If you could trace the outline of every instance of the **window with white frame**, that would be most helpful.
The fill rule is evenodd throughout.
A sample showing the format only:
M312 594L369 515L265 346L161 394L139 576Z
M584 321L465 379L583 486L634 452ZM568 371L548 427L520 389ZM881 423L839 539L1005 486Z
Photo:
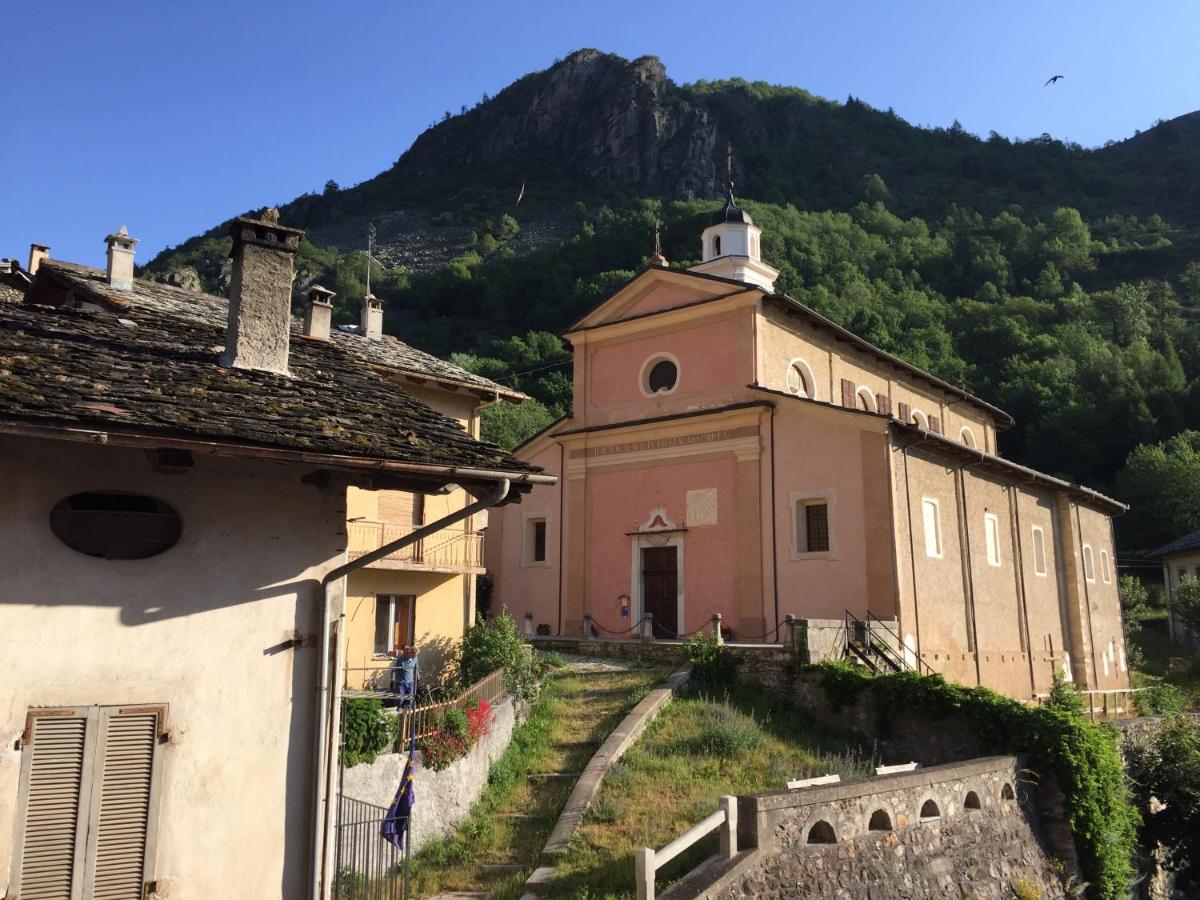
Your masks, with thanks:
M787 373L787 388L790 393L805 398L816 399L815 381L810 368L804 360L798 358L791 361Z
M414 637L413 607L415 599L413 595L376 594L374 646L374 654L381 657L394 654L413 643Z
M927 415L919 409L915 409L911 411L910 416L911 423L925 430L929 430L929 423Z
M831 498L826 494L819 495L797 495L793 497L794 550L796 554L826 554L832 552L832 509Z
M525 563L532 565L541 565L547 561L547 522L546 517L530 517L525 520L525 529L523 555Z
M999 525L998 515L991 513L985 513L984 522L987 560L989 565L995 567L1001 567L1001 555Z
M1085 579L1090 582L1095 582L1095 577L1093 553L1090 545L1084 543L1082 553Z
M679 365L677 359L669 354L661 353L649 358L643 365L641 376L641 387L644 394L650 396L674 391L677 385L679 376Z
M1032 526L1032 534L1034 561L1035 575L1042 576L1047 575L1047 560L1044 536L1044 532L1041 526Z
M964 426L960 432L960 442L970 448L976 448L977 445L975 436L970 428Z
M922 498L922 516L923 520L925 548L927 556L940 559L943 555L943 545L940 524L940 510L938 500L931 498Z
M856 407L861 410L872 412L877 412L877 403L875 395L869 388L862 386L856 390Z
M1107 584L1111 583L1110 559L1107 550L1100 550L1101 575L1103 582Z

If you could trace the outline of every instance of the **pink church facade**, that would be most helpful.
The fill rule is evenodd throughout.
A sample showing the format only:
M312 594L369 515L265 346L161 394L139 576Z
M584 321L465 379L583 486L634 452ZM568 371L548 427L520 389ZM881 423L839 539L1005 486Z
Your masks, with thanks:
M574 351L574 413L527 441L515 453L560 479L491 516L486 543L487 564L494 581L494 600L552 634L578 635L589 615L599 636L626 634L649 612L657 638L676 638L704 628L718 612L735 641L775 641L787 613L810 621L872 616L892 632L908 665L923 664L959 682L986 684L1022 699L1047 691L1056 670L1086 688L1107 690L1128 687L1110 517L1124 508L1099 494L1020 467L998 456L995 433L1013 422L1004 412L881 351L772 288L775 273L758 258L758 230L730 200L704 233L704 262L690 270L649 266L565 334Z

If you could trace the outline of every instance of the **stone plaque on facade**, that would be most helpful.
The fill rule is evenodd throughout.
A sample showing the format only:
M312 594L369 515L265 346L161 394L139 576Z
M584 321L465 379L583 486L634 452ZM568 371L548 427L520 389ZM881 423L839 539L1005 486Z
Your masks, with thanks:
M716 488L689 490L686 496L686 524L688 528L717 525L718 514L718 493Z

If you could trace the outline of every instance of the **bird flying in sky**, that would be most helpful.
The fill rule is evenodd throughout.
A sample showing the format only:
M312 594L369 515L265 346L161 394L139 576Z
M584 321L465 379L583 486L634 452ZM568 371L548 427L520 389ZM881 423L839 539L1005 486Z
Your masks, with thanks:
M1043 86L1048 86L1064 78L1065 76L1061 74L1056 74L1050 78L1045 82Z

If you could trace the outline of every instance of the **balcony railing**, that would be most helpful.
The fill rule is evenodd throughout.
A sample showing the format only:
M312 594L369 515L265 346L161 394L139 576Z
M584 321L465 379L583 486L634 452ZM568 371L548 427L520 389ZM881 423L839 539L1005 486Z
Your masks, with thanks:
M401 568L415 567L424 569L460 571L483 569L483 533L463 529L447 528L384 557L376 565ZM359 521L348 523L348 549L350 557L354 559L405 536L418 527Z

